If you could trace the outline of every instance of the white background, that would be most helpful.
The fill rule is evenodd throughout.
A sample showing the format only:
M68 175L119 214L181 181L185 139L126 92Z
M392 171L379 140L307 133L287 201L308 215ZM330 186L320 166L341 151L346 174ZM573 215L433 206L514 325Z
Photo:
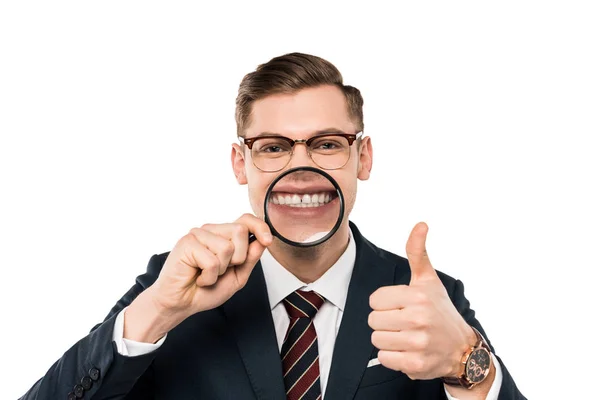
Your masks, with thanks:
M360 88L365 99L365 132L373 138L374 164L371 180L361 183L353 219L372 242L403 255L408 232L420 219L429 223L428 249L435 267L464 281L473 308L522 392L531 399L587 398L598 391L597 343L598 301L599 186L598 135L600 131L600 14L595 2L557 1L456 2L404 4L384 7L373 1L359 3L286 2L201 5L197 2L4 2L0 6L0 284L1 328L0 399L13 399L23 394L73 344L104 316L144 269L151 255L167 251L191 228L207 222L228 222L249 210L246 188L237 186L229 163L230 145L235 139L234 101L241 78L259 64L285 52L300 51L322 56L337 65L348 83Z

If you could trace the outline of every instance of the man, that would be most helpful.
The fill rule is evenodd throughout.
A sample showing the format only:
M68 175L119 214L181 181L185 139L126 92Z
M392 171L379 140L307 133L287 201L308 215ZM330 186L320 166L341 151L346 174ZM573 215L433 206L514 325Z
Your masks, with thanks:
M357 180L369 179L373 152L369 136L363 136L362 96L357 89L343 84L339 71L330 63L316 56L294 53L272 59L242 79L236 105L236 120L240 142L232 145L231 162L238 183L247 186L254 215L245 214L233 223L209 224L193 229L179 240L171 252L151 257L147 270L100 324L69 350L23 398L28 399L148 399L324 399L506 399L524 399L500 359L496 357L463 292L462 283L433 269L424 246L428 227L423 223L416 224L406 244L408 259L387 252L370 243L348 219L356 198ZM326 170L341 187L346 206L341 227L328 241L310 248L294 247L272 236L262 211L268 186L282 172L302 165ZM293 181L280 201L284 219L286 211L319 194L318 182L305 179L301 185ZM310 207L324 207L328 201L320 200ZM249 233L258 239L249 242Z

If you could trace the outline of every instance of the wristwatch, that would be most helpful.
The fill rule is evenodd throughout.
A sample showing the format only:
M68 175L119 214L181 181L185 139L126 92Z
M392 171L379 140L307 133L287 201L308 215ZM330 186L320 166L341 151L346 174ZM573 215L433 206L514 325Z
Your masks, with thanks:
M477 341L475 345L466 351L461 358L461 364L462 372L460 376L456 377L442 377L442 381L446 384L453 386L460 386L467 389L470 389L484 381L489 373L492 360L491 357L491 349L483 337L478 330L472 327L477 337Z

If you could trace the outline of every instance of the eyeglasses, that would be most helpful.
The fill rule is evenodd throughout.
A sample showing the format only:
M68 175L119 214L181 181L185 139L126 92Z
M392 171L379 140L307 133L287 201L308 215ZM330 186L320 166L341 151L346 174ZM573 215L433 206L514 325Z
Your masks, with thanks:
M355 134L335 133L325 133L306 139L295 140L279 135L267 135L250 138L239 138L250 150L253 163L260 170L264 172L276 172L281 170L287 166L293 154L294 146L299 143L305 144L309 155L316 165L323 169L328 170L338 169L344 167L350 158L350 149L353 143L361 136L363 132L359 132Z

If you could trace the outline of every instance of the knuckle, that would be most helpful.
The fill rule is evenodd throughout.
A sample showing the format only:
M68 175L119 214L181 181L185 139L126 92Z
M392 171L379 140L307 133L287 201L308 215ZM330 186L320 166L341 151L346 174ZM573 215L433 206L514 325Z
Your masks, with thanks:
M378 304L378 291L376 291L370 295L369 300L369 304L371 308L372 309L376 309L376 308Z
M242 254L237 254L236 256L235 252L233 256L231 259L230 263L233 265L240 265L244 264L245 261L246 263L246 256Z
M197 242L196 237L193 233L190 232L181 238L179 242L180 243L184 246L187 247L193 246L193 244Z
M373 312L371 312L368 317L368 324L372 329L375 322L376 317L375 316Z
M424 313L421 313L413 319L413 327L418 328L425 328L429 326L430 322L430 320L428 316Z
M416 291L414 294L414 298L416 303L421 304L426 304L428 301L428 296L422 291Z
M418 335L415 335L412 342L413 347L418 350L422 350L426 349L429 345L430 339L429 341L429 336L426 334L422 334Z
M425 360L424 359L420 357L415 357L412 362L412 366L411 371L412 369L413 374L417 374L417 377L423 374L425 370L426 366Z
M381 365L385 366L385 367L396 371L400 371L403 367L400 365L381 351L378 352L378 357L377 357L381 363Z
M247 235L248 233L248 229L245 225L237 223L236 223L232 225L232 235L235 236L240 236Z
M224 243L222 252L226 254L224 255L230 256L234 253L235 249L235 246L232 241L226 240Z
M199 228L195 228L196 230L209 231L213 228L214 228L214 224L210 223L205 223Z
M220 262L216 257L212 257L207 261L206 262L204 266L203 264L203 269L206 270L218 270L220 266Z
M379 345L379 336L377 331L374 331L371 335L371 341L374 346L379 348L378 343Z

